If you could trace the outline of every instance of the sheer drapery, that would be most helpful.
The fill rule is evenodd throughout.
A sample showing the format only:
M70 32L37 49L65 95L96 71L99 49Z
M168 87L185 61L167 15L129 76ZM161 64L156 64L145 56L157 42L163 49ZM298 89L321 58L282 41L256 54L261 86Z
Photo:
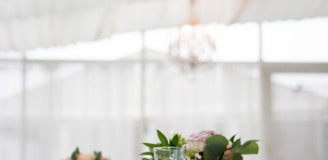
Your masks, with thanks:
M112 33L121 32L125 32L133 30L141 30L160 27L175 26L184 24L189 18L189 0L126 0L122 1L116 0L85 0L81 1L71 0L17 0L13 1L7 0L1 0L0 5L0 50L14 50L25 51L39 47L47 47L65 45L86 41L90 41L108 38ZM322 17L328 15L328 3L324 0L223 0L198 0L195 10L196 16L203 23L219 23L228 24L250 22L258 22L278 20L297 19L301 19L313 17Z
M0 65L0 96L0 131L0 159L17 159L15 160L21 159L19 155L21 147L21 143L20 141L22 137L21 129L22 125L21 126L22 114L22 98L21 100L22 88L21 63L9 62L1 62Z
M183 125L187 125L189 128L194 125L198 126L207 124L218 125L215 129L222 130L218 127L228 121L241 121L237 118L242 118L243 114L251 114L255 115L259 113L258 94L258 76L256 73L256 69L245 69L244 66L213 66L213 68L208 68L204 70L182 72L178 70L166 69L159 64L149 64L147 69L147 100L146 113L148 117L156 120L167 119L173 119L177 120L176 123L172 120L172 125L176 124L177 128L184 128ZM249 116L249 120L253 120Z
M259 81L258 68L247 65L217 65L205 71L182 72L174 67L166 67L166 64L154 62L145 63L145 113L141 114L141 76L140 63L128 63L124 62L110 63L71 63L67 62L55 63L47 63L27 62L25 84L23 84L21 63L3 61L0 70L1 75L0 128L0 159L21 160L20 155L24 155L24 160L32 160L44 159L57 160L69 156L72 150L78 145L83 152L93 152L93 150L102 150L104 155L108 155L113 159L139 159L139 154L144 148L140 143L144 141L156 141L156 128L167 134L172 130L180 132L186 136L193 132L203 129L212 129L229 136L235 134L246 139L259 139L261 147L260 156L246 156L245 159L268 159L264 150L266 143L263 137L263 130L261 120L261 111L259 100ZM273 151L271 159L279 158L287 160L296 158L301 160L305 160L312 156L316 159L323 159L322 154L326 147L327 123L327 99L316 95L309 94L305 91L297 92L285 87L278 85L273 80L273 126L272 143ZM25 95L22 95L22 85L26 86ZM293 112L288 111L289 106L294 106ZM302 106L312 106L302 110ZM291 145L294 141L298 146ZM24 103L22 109L22 99ZM145 115L144 120L141 115Z
M272 81L274 85L273 88L272 102L273 122L273 132L274 138L272 159L319 159L317 160L326 159L324 152L327 151L327 138L328 134L327 129L328 123L327 119L328 113L328 97L323 93L328 93L327 91L326 84L328 76L327 74L313 74L302 74L299 76L294 77L293 74L282 74L288 79L285 79L285 83L278 79L283 79L281 74L273 75ZM286 87L286 83L293 84L293 87ZM319 93L318 90L324 92ZM310 93L309 90L313 90Z
M168 134L172 131L181 132L184 136L188 136L192 133L205 129L211 129L228 136L232 136L237 133L240 136L246 139L262 138L260 118L259 97L259 86L257 85L259 81L257 69L246 66L231 65L223 66L219 65L208 68L191 71L183 72L178 68L178 70L164 68L162 64L149 64L147 69L147 97L146 114L148 118L147 138L151 141L157 141L155 130L159 129ZM250 156L251 159L263 159L263 155L256 157Z
M292 32L293 26L284 31L263 29L263 42L257 43L259 38L258 29L254 24L240 26L230 26L223 30L227 34L220 34L221 42L222 59L208 68L198 68L193 71L182 71L167 60L168 42L165 38L168 32L164 31L154 35L146 31L143 38L139 33L125 34L93 46L83 45L75 49L70 47L52 50L42 49L25 53L25 59L19 59L22 54L4 53L0 52L0 159L21 160L61 159L67 157L78 145L83 153L99 150L113 159L140 159L139 153L144 149L142 142L156 140L156 129L160 129L167 134L173 129L187 136L191 133L203 129L212 129L229 136L235 134L246 139L260 139L260 156L244 157L249 160L260 159L305 160L312 159L325 160L324 153L328 149L327 110L328 105L327 98L328 67L326 62L327 58L323 51L327 50L321 38L326 32L315 27L304 31L305 26L298 24L293 27L302 28L296 35L303 35L301 41L307 43L290 42L291 46L303 48L303 44L311 43L311 52L301 49L293 60L299 62L301 54L306 63L281 63L280 61L291 61L286 55L277 59L279 63L268 62L275 52L264 52L264 57L257 53L262 50L267 51L267 44L273 42L266 39L275 39L273 35L281 35L278 39L286 36L285 32ZM281 52L292 55L283 45L276 43ZM308 72L304 75L293 77L292 72ZM145 46L150 48L141 49L141 39L145 39ZM284 72L288 78L278 76L279 72ZM145 51L145 55L131 54L141 51ZM318 76L310 72L320 72L324 75ZM305 33L314 35L310 40ZM161 50L164 54L152 53ZM315 35L311 30L319 30ZM260 56L265 61L258 61ZM317 64L317 59L324 63ZM262 92L264 87L268 92ZM263 99L269 101L266 105Z
M9 98L1 97L1 122L6 122L1 124L1 159L20 159L19 155L24 155L24 159L28 160L37 159L51 159L55 160L62 159L70 155L77 145L82 151L89 152L96 150L102 150L104 155L110 155L114 159L134 159L136 151L134 147L141 140L136 137L136 120L139 116L140 112L139 105L139 73L138 65L129 64L129 65L122 64L118 65L112 64L108 65L96 64L35 64L31 63L26 66L26 93L25 116L24 120L25 126L25 136L21 140L20 133L22 116L18 116L12 117L10 113L20 113L21 107L13 108L12 103L19 102L21 97L13 96ZM13 72L5 68L1 68L1 84L3 87L16 85L12 83L4 83L7 78L12 78L5 75L6 72ZM14 95L21 95L18 89ZM23 145L23 150L18 146ZM129 144L123 148L123 144ZM126 155L124 152L130 152Z
M105 155L109 155L114 159L135 159L142 148L141 141L153 140L156 129L160 129L167 133L172 129L187 134L203 129L213 129L230 135L237 133L246 138L253 138L261 136L260 128L250 126L259 126L259 108L257 96L257 79L252 70L246 70L239 67L215 67L204 73L200 71L184 73L171 68L165 68L162 63L147 63L145 72L146 78L146 130L140 130L140 76L139 63L133 64L120 63L116 64L85 64L81 63L67 64L53 64L29 63L26 69L26 114L25 123L26 127L24 139L18 142L16 148L7 148L2 145L3 159L11 158L16 152L20 152L19 144L24 144L25 159L59 159L69 155L76 146L80 147L82 151L103 150ZM7 109L2 105L9 102L1 101L2 110ZM6 117L6 112L2 117L6 121L12 120ZM22 117L17 115L18 126ZM6 72L7 68L2 68L2 73ZM20 136L12 138L12 140L20 139ZM1 130L7 131L4 125ZM21 130L17 126L17 134ZM6 143L12 143L9 138ZM11 101L18 101L14 97ZM21 83L19 77L16 80ZM6 136L6 132L1 132Z

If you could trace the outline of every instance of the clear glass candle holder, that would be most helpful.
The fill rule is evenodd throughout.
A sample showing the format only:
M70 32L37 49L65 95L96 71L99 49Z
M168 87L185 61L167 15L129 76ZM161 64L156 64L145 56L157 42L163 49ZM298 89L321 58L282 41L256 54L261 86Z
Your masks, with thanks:
M154 155L154 159L157 160L185 160L186 158L186 152L184 147L156 147L153 149Z

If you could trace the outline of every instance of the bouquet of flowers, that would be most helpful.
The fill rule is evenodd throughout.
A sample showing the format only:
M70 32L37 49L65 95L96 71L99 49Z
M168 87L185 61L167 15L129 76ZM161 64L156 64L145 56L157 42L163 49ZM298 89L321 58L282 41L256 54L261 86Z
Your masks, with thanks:
M242 144L240 138L236 139L236 136L232 136L229 140L224 135L218 134L211 130L204 130L197 133L192 134L186 138L181 135L182 134L177 133L173 133L172 138L167 138L161 131L157 130L157 135L160 141L159 143L142 143L149 148L149 151L141 153L142 157L143 155L143 160L153 160L154 156L153 149L156 147L172 146L179 147L186 147L186 159L189 160L243 160L242 154L258 154L259 148L256 140L249 140Z
M103 157L101 152L94 151L94 153L92 154L84 154L80 153L79 148L76 148L73 152L70 158L66 159L69 160L111 160L108 158Z

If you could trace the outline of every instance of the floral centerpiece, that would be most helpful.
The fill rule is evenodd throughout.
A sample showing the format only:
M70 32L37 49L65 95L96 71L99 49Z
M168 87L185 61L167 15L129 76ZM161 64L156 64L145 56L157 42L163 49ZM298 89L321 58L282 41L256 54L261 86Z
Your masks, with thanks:
M108 158L106 158L102 156L102 152L93 151L95 152L92 154L86 154L80 153L80 152L79 148L76 148L71 155L71 157L65 160L111 160Z
M173 133L172 138L167 138L161 131L157 130L157 135L160 142L158 143L142 143L149 148L149 151L141 153L142 157L143 155L143 160L153 160L154 156L153 149L156 147L172 146L179 147L186 147L186 159L189 160L242 160L244 154L258 154L259 148L256 140L249 140L242 144L240 138L236 139L235 135L228 139L226 137L211 130L204 130L197 133L192 134L186 138L181 135L182 134L177 133Z

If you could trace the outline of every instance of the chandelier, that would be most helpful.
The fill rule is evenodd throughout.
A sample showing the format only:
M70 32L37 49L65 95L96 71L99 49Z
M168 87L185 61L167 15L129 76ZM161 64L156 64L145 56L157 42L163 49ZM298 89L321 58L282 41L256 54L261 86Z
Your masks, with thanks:
M213 25L204 25L200 24L199 20L195 16L194 10L195 4L195 0L190 0L190 17L189 21L185 24L181 26L177 39L171 45L170 51L170 55L175 61L184 66L188 66L189 68L193 69L202 64L209 64L212 62L216 52L216 41L213 35L213 29L215 29Z

